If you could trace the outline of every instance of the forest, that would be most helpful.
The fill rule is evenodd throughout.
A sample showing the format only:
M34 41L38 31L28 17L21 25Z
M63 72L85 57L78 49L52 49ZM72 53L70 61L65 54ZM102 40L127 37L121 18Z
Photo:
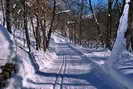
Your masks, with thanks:
M133 67L133 4L133 0L0 0L0 89L133 89L132 81Z

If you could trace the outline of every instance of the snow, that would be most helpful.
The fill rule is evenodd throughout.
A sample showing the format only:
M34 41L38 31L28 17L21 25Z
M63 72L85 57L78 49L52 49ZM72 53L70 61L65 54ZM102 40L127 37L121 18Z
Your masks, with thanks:
M7 63L14 63L17 61L12 59L16 58L16 54L15 50L16 46L15 47L13 36L11 36L11 34L5 29L7 28L4 28L0 23L0 67L5 65ZM6 88L8 89L12 89L10 88L14 89L16 88L12 88L12 85L10 84L12 84L14 79L10 79L9 82L10 80L9 87Z
M98 81L100 81L101 77L106 81L107 77L103 75L98 75L99 71L101 74L102 70L97 70L95 69L96 65L103 66L101 65L105 64L108 58L111 54L112 53L108 50L101 49L95 49L85 48L81 47L83 46L75 45L69 42L68 38L62 37L61 35L57 34L52 34L52 39L50 42L50 47L55 50L49 51L48 50L45 54L42 50L36 51L34 48L34 46L30 47L32 48L32 52L31 53L34 57L30 56L27 50L27 47L23 46L24 44L25 37L23 36L21 31L17 31L15 35L17 50L16 50L18 58L19 70L19 72L16 77L15 77L11 79L11 83L7 89L21 89L25 88L32 89L30 88L37 89L53 89L53 86L55 86L55 89L58 89L62 83L62 76L64 76L63 81L63 86L72 89L76 88L81 89L99 89L99 85L95 83L95 79ZM113 86L108 80L106 83L107 84L100 82L97 83L100 83L100 88L102 89L107 89L107 88L101 88L105 86L110 86L114 87L113 89L122 89L120 88L116 88L117 84ZM126 50L122 53L127 56L127 55L131 56ZM72 84L78 84L80 85L79 86L70 85ZM93 71L96 71L96 76L93 74ZM60 75L57 78L56 75ZM123 69L122 71L126 73ZM130 70L130 74L131 72L133 70ZM53 76L54 72L56 74ZM100 77L97 78L97 76L101 76ZM123 66L120 68L124 68ZM62 69L61 71L58 69ZM94 85L92 84L90 83L94 83ZM82 85L81 86L80 84L84 84ZM108 89L112 89L113 88L110 88ZM52 77L49 76L53 75L52 76ZM66 77L70 76L69 77L69 78ZM91 77L91 78L88 77L92 76ZM114 81L112 80L111 80L109 81Z
M112 65L112 64L118 60L120 55L121 55L124 50L126 50L126 45L125 32L127 31L128 23L128 18L129 4L127 4L124 6L124 10L122 15L120 19L120 23L118 29L116 40L113 47L111 54L111 55L108 62L109 62L108 65L109 63L111 67ZM128 2L129 2L129 0L125 1Z
M76 51L83 53L83 55L87 56L89 58L93 58L90 60L99 65L102 65L106 63L104 59L102 58L106 58L110 57L111 53L109 50L99 51L93 50L89 49L91 50L87 49L87 53L81 46L77 46L70 44L68 41L68 45L72 46L74 48L78 50ZM112 72L111 75L112 73L111 78L113 77L113 78L118 84L119 86L119 82L121 86L121 83L124 87L128 87L129 89L133 89L130 87L132 87L131 83L128 83L132 81L128 80L125 76L122 76L122 74L116 73L117 72L111 69L105 70L103 69L102 71L106 72L104 73ZM123 51L122 54L123 55L127 57L127 56L131 56L131 54L129 52L125 51ZM125 72L124 70L122 71L126 74L128 73L126 72L131 73L132 71L132 69L130 69L130 70ZM95 58L100 58L98 60ZM58 37L59 41L61 38L59 39ZM124 81L119 81L122 80ZM100 60L101 59L103 60Z
M53 67L52 64L53 66L53 61L57 59L58 58L56 54L54 53L56 52L51 52L47 51L45 54L43 51L39 51L38 53L38 51L34 51L34 53L33 53L35 57L36 61L39 66L39 70L42 71L45 69L46 71L48 66L49 67L52 68ZM42 65L43 65L43 66L42 67Z
M52 34L52 36L53 40L57 43L61 43L65 42L65 39L61 39L60 37L56 36L57 34L56 35Z
M130 0L126 0L126 3L130 3Z
M52 38L50 42L50 50L44 53L42 50L35 50L35 45L31 44L33 45L31 46L32 52L30 53L26 50L28 49L25 45L25 41L26 39L24 35L23 36L22 31L16 31L14 35L15 35L14 40L13 38L7 31L4 27L0 25L0 51L1 49L0 55L0 59L9 59L13 58L16 53L17 57L17 62L19 66L19 71L16 76L13 77L9 85L10 86L5 89L65 89L118 89L132 89L132 82L121 73L123 73L128 74L133 73L133 69L132 71L133 66L131 65L122 66L124 65L118 65L117 71L112 68L112 67L115 62L119 59L127 61L133 61L133 55L126 50L125 51L126 40L124 37L126 30L127 32L128 20L128 16L129 4L130 0L127 0L126 3L127 3L124 8L123 14L120 20L120 23L115 44L114 45L112 52L106 49L100 49L102 48L97 49L85 48L81 46L73 44L72 44L68 38L62 36L58 33L54 33L52 34ZM57 14L70 12L70 10L66 10L59 13ZM34 43L34 39L31 39L31 42ZM18 48L14 51L14 47ZM16 46L14 46L15 42L16 40ZM119 69L122 72L118 72Z
M109 61L107 61L104 71L105 71L109 70L108 71L107 73L119 83L123 85L128 89L132 89L132 86L133 88L131 81L126 77L122 75L124 74L120 74L117 70L113 69L116 68L112 65L115 64L122 54L122 52L126 50L126 44L125 33L127 32L128 22L129 5L128 3L130 2L130 0L126 0L126 4L125 4L123 13L120 19L120 23L118 28L116 40L113 47L111 54L110 58L109 56Z
M102 57L106 57L111 55L111 53L108 49L107 51L99 52L94 52L92 53L96 56Z
M14 49L15 47L13 43L13 39L6 29L1 25L0 26L0 51L1 49L0 54L0 59L3 59L9 61L15 56L15 52Z
M57 14L68 13L72 10L64 10L62 11L61 11L55 14Z

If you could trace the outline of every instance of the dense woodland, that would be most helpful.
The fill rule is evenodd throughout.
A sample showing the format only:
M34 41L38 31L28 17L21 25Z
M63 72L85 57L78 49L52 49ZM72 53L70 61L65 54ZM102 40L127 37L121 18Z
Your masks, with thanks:
M102 3L103 1L100 2L95 5L92 3L92 0L41 0L1 0L0 5L1 3L1 10L3 14L3 17L2 24L5 25L10 33L13 33L12 27L14 29L20 30L24 30L26 36L27 42L27 43L30 50L30 38L31 38L28 34L32 32L36 41L36 49L43 48L45 52L48 47L52 31L53 32L59 32L66 37L67 37L74 43L82 45L86 47L90 46L91 43L95 43L97 48L100 45L107 48L112 49L113 44L115 39L120 17L122 14L123 9L125 2L125 0L108 0L108 2L104 3ZM131 48L133 48L133 37L131 29L133 29L132 25L133 21L133 17L132 13L133 11L132 6L133 8L132 0L131 2L129 18L129 22L128 31L126 35L127 39L127 49L128 47L131 51Z
M6 81L13 76L20 75L18 76L22 78L16 81L20 81L27 84L27 85L33 83L34 85L41 84L40 81L42 78L42 74L43 76L56 77L55 82L53 89L56 89L56 84L58 87L58 79L62 84L59 84L62 89L63 86L63 78L70 76L70 80L66 80L70 82L73 78L77 79L79 78L78 82L84 79L90 84L97 87L97 89L132 89L132 82L129 81L126 76L123 75L125 71L132 72L133 58L132 54L133 50L133 0L0 0L0 41L2 45L0 47L3 50L0 52L3 60L3 55L7 57L4 60L8 60L4 67L0 65L0 88L6 85ZM36 88L31 88L32 86L28 88L21 88L23 89L46 89L44 85L43 88L39 88L40 86ZM69 84L65 84L68 85L68 89L78 89L74 86L70 88ZM84 74L79 74L75 75L77 70ZM102 83L101 79L105 80L108 83ZM29 80L33 77L36 82ZM71 71L72 75L64 71ZM45 83L48 80L44 78L43 82ZM17 84L20 87L26 87L23 85ZM55 69L61 65L61 69ZM79 89L83 89L83 86L79 86ZM60 43L56 42L56 40L60 40ZM54 71L58 73L48 73ZM18 60L23 62L19 64ZM48 69L49 66L54 69ZM40 66L43 69L40 72ZM19 69L21 69L21 73L19 73ZM87 86L86 82L82 82ZM23 37L19 36L23 34ZM53 52L52 48L53 46L54 52ZM107 52L108 56L105 56ZM89 68L89 73L87 69L87 68ZM82 72L86 70L86 73ZM89 87L84 89L90 89ZM11 57L14 53L13 58ZM112 86L115 82L116 84ZM15 89L20 89L19 87ZM101 48L102 50L98 50ZM124 72L120 71L124 70Z

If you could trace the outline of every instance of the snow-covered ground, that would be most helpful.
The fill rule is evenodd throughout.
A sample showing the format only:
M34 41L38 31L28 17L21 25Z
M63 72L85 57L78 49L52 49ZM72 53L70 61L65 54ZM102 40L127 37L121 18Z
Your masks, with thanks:
M22 84L20 89L69 89L126 89L120 84L119 84L112 79L107 76L103 72L99 67L103 65L111 54L111 52L107 50L99 49L96 50L87 48L79 47L81 46L71 44L66 38L59 36L53 34L52 37L49 51L45 53L43 51L39 51L33 50L33 51L30 56L24 47L20 48L19 46L17 52L19 56L22 63L21 63L19 76L22 76L22 81L21 79ZM132 58L131 54L128 53L130 52L125 52L123 58L125 57L129 59L131 62ZM23 42L22 43L20 39L17 45L21 46ZM121 68L122 71L123 69L118 64L118 68ZM21 45L18 44L20 43Z
M126 86L120 84L112 78L107 75L106 74L102 69L102 67L107 60L111 53L110 51L105 49L101 49L101 48L96 50L88 48L84 48L80 46L70 43L67 38L61 37L60 35L54 34L53 33L52 38L50 44L50 50L45 53L42 51L36 51L32 45L32 51L30 54L27 50L27 47L23 46L24 44L24 36L19 34L23 34L18 32L17 33L16 38L12 39L10 39L14 42L9 41L7 44L7 49L5 49L6 53L7 52L6 56L8 56L8 50L10 52L11 51L8 46L12 46L11 45L10 43L15 44L15 40L16 42L16 46L17 62L19 66L19 71L15 77L11 78L11 82L8 88L5 89L128 89L124 87ZM119 60L117 65L116 66L117 70L121 72L126 74L131 75L133 70L132 68L133 64L133 55L130 53L126 51L125 50L121 56L121 60ZM5 30L4 34L2 26L0 34L1 38L4 37L2 42L1 43L5 44L6 41L7 43L7 39L5 39L5 37L12 38L9 36L5 34L9 33ZM1 53L5 51L1 49Z
M31 39L31 46L32 52L29 52L27 47L25 46L26 42L25 35L20 30L16 30L15 34L13 34L14 36L10 35L6 29L1 25L0 26L0 66L4 65L8 62L14 62L18 64L18 68L19 70L17 74L12 77L12 78L8 80L10 81L9 85L6 89L132 89L133 87L132 83L133 65L133 54L126 51L126 44L125 33L127 32L128 24L128 15L130 3L130 0L126 0L126 2L124 8L123 14L121 17L119 26L115 43L111 52L109 50L102 48L103 47L97 49L89 48L85 48L81 46L73 44L70 40L57 33L52 34L52 38L50 42L50 47L48 51L44 53L42 50L37 51L36 49L35 51L35 42L33 38L32 40L32 36L30 33ZM70 12L70 10L66 10L58 13L57 14L69 12ZM0 11L0 24L2 24L2 15ZM17 60L11 60L15 58ZM3 69L2 71L0 71L2 73Z
M14 48L15 50L15 45L13 43L13 38L4 27L0 24L0 63L1 61L0 66L4 64L2 63L3 61L5 65L5 63L10 62L11 62L12 58L16 57L15 56L15 52Z

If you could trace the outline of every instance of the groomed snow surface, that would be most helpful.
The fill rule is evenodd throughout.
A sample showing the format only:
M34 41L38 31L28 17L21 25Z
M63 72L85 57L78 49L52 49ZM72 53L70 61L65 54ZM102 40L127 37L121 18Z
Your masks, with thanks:
M32 47L32 52L28 54L27 47L24 46L23 40L25 39L21 32L17 31L16 30L15 39L11 39L7 44L9 44L5 50L9 50L9 52L11 51L8 46L14 45L16 41L16 48L17 47L16 51L17 59L18 57L17 62L19 66L19 71L16 76L15 76L10 80L10 84L9 85L6 89L128 89L124 86L120 84L119 84L114 80L105 74L103 70L99 67L102 67L107 60L111 53L109 50L103 49L96 49L84 48L74 44L70 43L67 39L56 34L53 34L51 39L49 51L48 50L45 54L43 51L36 51L34 47L34 45ZM119 61L119 66L117 63L116 68L117 66L118 70L129 75L133 74L132 73L133 54L132 56L132 54L126 51L125 50L121 56L122 60ZM0 28L1 30L0 35L4 38L2 42L1 40L1 44L7 42L7 38L6 40L5 37L11 38L9 37L11 36L7 36L8 32L3 33L3 27ZM33 43L34 44L34 40L32 40L32 45ZM11 41L11 40L15 40L15 41Z
M65 38L53 34L52 37L49 51L45 53L42 52L44 51L36 51L33 47L33 52L30 54L34 55L34 57L29 55L26 50L28 48L24 47L18 47L17 52L19 59L20 67L20 71L17 76L14 85L16 85L16 87L12 88L9 87L8 89L127 89L123 86L118 84L113 80L107 76L103 72L100 68L96 68L99 67L103 65L107 60L111 53L110 51L102 49L96 49L94 50L87 48L86 49L72 44L68 42ZM130 53L126 51L122 53L124 55L120 58L123 58L124 62L120 61L121 65L116 65L119 70L120 67L120 71L124 72L124 73L128 71L128 66L125 63L128 61L132 62L133 60L132 54L128 54ZM22 40L16 39L19 40L17 44L19 46L21 46L23 42L20 41ZM131 74L132 70L130 70Z
M5 63L10 62L10 61L15 55L15 49L14 51L15 45L13 43L13 39L12 41L13 38L4 27L0 24L0 66L4 65Z

